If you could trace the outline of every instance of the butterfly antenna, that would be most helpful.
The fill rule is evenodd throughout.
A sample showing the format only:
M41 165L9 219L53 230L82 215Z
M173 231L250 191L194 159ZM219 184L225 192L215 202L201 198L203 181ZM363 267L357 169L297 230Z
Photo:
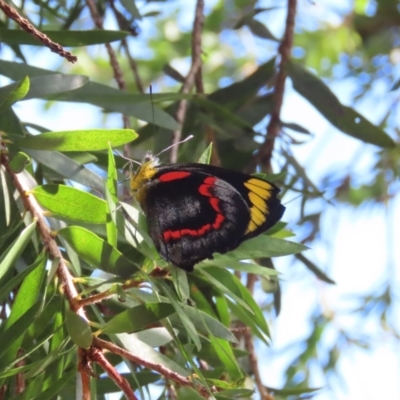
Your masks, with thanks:
M132 164L136 164L140 166L142 166L143 165L139 162L135 160L129 158L125 156L118 151L114 149L114 152L123 159L127 161L127 162L123 167L122 169L126 169L125 168L128 163L130 166L130 170L132 170Z
M155 119L154 106L153 100L153 96L152 85L150 85L149 88L150 98L151 102L152 116L153 130L153 134L155 134L155 122L154 124Z
M172 148L172 147L177 146L190 140L194 137L193 135L189 135L188 137L178 142L171 145L159 152L156 156L157 157L161 154L167 151Z

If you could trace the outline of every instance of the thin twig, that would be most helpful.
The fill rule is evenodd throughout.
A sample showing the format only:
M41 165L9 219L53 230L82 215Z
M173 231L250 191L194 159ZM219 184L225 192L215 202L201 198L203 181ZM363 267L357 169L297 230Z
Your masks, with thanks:
M253 373L256 385L260 394L261 400L271 400L272 398L265 386L263 385L259 371L257 358L254 347L254 340L252 332L248 327L240 332L244 340L245 347L249 354L248 358L252 373ZM256 281L257 281L257 275L248 272L246 286L250 293L253 294Z
M253 294L254 292L254 287L257 280L258 279L257 275L256 275L252 273L248 273L247 276L247 281L246 286L250 293Z
M137 88L140 93L144 93L144 86L141 80L138 70L136 61L132 56L130 52L129 47L127 43L127 40L125 38L121 40L122 47L123 47L127 56L130 67L133 73L135 83Z
M122 70L121 69L114 50L110 43L105 43L106 48L109 55L110 62L113 72L114 77L120 90L126 90L126 85ZM97 9L96 4L93 0L86 0L86 4L87 4L91 14L91 16L97 28L103 30L103 20L99 13ZM123 125L125 129L130 128L129 118L123 114Z
M159 373L167 379L169 379L175 382L181 386L186 386L194 388L196 391L204 397L207 398L209 397L209 392L206 387L198 384L194 384L192 380L177 373L158 363L155 363L144 359L112 343L101 339L95 336L93 340L93 345L103 349L109 350L111 352L142 366L143 366Z
M273 94L273 101L274 105L268 126L266 136L264 142L261 146L255 160L255 164L259 163L265 167L267 171L271 171L271 164L272 152L274 148L275 140L279 134L281 129L281 123L280 116L283 100L284 91L287 72L287 66L290 60L291 52L293 44L293 39L295 20L297 0L288 0L288 9L285 31L283 39L279 47L280 61Z
M40 41L53 52L67 59L69 62L74 63L77 61L77 57L68 51L67 51L59 44L53 41L46 35L35 28L27 19L23 17L13 8L4 2L5 1L0 0L0 8L8 17L12 19L24 30L33 36Z
M90 400L91 398L90 381L90 374L87 368L87 354L86 350L82 349L78 349L79 358L78 369L81 379L81 384L82 400Z
M144 87L138 72L137 64L135 60L132 56L130 52L127 40L124 37L121 41L121 45L124 49L127 56L130 67L133 73L134 78L137 88L140 93L144 93ZM114 1L115 0L111 0L110 5L118 22L119 26L121 30L127 30L125 26L127 23L126 19L116 7Z
M8 156L5 152L1 152L0 157L0 163L3 165L13 181L15 187L19 193L23 202L25 209L31 213L33 219L37 221L37 228L51 259L59 259L57 274L62 284L64 292L72 310L86 320L88 320L83 309L78 309L74 300L78 293L73 281L72 277L66 265L61 252L52 234L44 216L43 211L32 194L30 194L30 188L24 177L23 173L17 174L12 171L9 164L9 160Z
M138 400L130 386L129 382L118 372L115 368L105 357L101 349L94 346L92 346L88 352L90 353L89 356L90 360L99 364L104 370L107 374L123 392L128 400Z
M260 373L258 366L258 362L257 357L255 351L253 337L251 330L243 331L244 343L245 341L245 347L249 354L248 356L251 369L254 376L254 379L260 395L261 400L273 400L273 398L268 392L267 388L263 385Z
M185 79L180 92L186 94L190 92L194 84L195 83L195 79L201 67L201 35L204 22L204 0L197 0L192 38L192 63L188 74ZM172 144L175 145L171 148L170 159L171 163L177 163L178 147L178 143L181 139L181 131L185 117L187 108L187 100L182 99L179 103L175 116L176 120L181 126L181 128L173 132ZM198 77L196 81L200 81Z
M126 89L126 86L122 71L119 64L115 53L112 47L109 43L105 44L110 59L110 63L114 73L114 77L118 85L119 89L124 90ZM103 20L99 13L97 9L96 4L93 0L86 0L86 4L87 4L90 11L91 16L97 28L103 30Z

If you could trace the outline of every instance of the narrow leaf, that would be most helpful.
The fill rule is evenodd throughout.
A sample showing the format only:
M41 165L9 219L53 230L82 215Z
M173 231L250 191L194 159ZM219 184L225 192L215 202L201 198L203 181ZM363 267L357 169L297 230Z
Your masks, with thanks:
M30 149L25 152L42 164L54 171L61 176L102 192L104 187L103 180L101 177L89 169L76 162L62 153L56 152L33 150Z
M13 265L18 257L20 256L27 245L31 238L34 233L36 226L36 221L34 221L24 229L18 237L9 247L5 254L0 257L1 260L0 265L0 280L4 276Z
M116 147L133 141L137 136L136 131L125 129L98 129L96 130L68 131L56 132L47 132L39 135L23 138L17 141L17 144L23 148L37 150L70 151L94 151L107 149L109 145Z
M91 194L75 188L63 185L48 184L34 188L32 192L39 203L57 217L66 218L77 221L98 224L106 224L106 214L107 206L106 202L98 197Z
M329 122L343 132L357 139L382 147L392 147L395 145L393 140L380 128L372 123L352 108L342 105L330 89L320 79L300 65L292 63L289 66L288 71L293 83L295 90L308 100Z
M0 88L0 114L4 110L9 107L16 102L24 98L29 91L30 83L29 78L27 75L24 79L19 82L8 85Z
M148 303L134 307L122 312L108 321L102 329L103 332L108 333L119 333L142 330L150 325L155 323L162 319L167 317L175 312L174 307L168 303Z
M69 226L58 231L58 234L62 236L79 256L92 267L101 269L104 271L124 276L128 276L138 271L138 267L123 255L115 248L92 232L84 228L76 226Z
M79 347L84 349L88 349L91 345L93 340L92 332L89 325L87 321L85 320L79 315L71 311L67 310L65 317L65 321L67 330L73 342Z
M190 372L187 371L174 361L155 350L150 346L136 338L135 335L130 335L126 333L122 333L116 335L126 349L142 359L150 361L154 363L162 365L167 368L185 377L189 376Z
M123 31L101 30L73 31L75 30L45 30L44 32L49 38L63 46L72 47L78 47L104 43L108 43L122 39L129 35L129 32ZM2 28L0 31L1 42L13 45L21 45L21 44L38 46L42 46L44 44L26 32L21 30L6 29Z
M27 165L28 165L32 162L31 161L28 155L23 152L19 152L11 159L10 164L10 166L11 170L15 173L19 173L23 171Z
M330 278L319 268L312 262L302 254L296 254L295 257L299 260L311 271L320 279L325 282L331 284L336 284L336 282Z

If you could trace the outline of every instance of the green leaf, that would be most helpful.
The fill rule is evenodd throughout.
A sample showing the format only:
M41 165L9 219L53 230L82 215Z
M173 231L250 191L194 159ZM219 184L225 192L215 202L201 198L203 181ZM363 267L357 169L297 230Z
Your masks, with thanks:
M0 279L0 302L6 300L12 290L16 288L25 278L28 275L35 269L40 266L43 267L44 263L44 255L42 252L35 261L35 262L18 274L11 279L6 281L2 287L1 284L3 283Z
M25 228L9 247L5 253L0 256L0 280L14 264L16 260L22 253L25 248L31 239L35 231L36 225L36 221L34 221Z
M86 192L68 186L62 185L49 184L35 187L32 192L39 203L45 208L57 217L67 218L72 220L89 223L100 224L106 224L106 219L107 203L98 197Z
M192 322L194 326L199 333L207 334L211 334L216 337L229 341L233 343L237 343L237 339L227 327L226 327L219 321L213 317L202 311L189 306L183 306L183 310L188 317ZM180 321L176 314L170 317L170 319L173 323L173 326L180 325Z
M212 345L217 354L220 361L226 368L229 374L231 379L236 380L242 379L243 375L235 357L233 353L232 348L228 342L224 340L211 336L210 339Z
M289 388L279 389L268 387L268 390L278 395L287 397L288 396L298 396L303 394L316 392L321 390L321 388L312 388L304 386L296 386L298 387Z
M39 303L34 303L26 312L19 316L18 315L18 319L10 326L1 332L1 339L2 345L0 349L0 364L5 365L7 364L7 361L3 363L2 357L8 352L10 347L16 342L21 343L22 337L26 332L29 327L33 322L40 308L41 304Z
M216 396L216 400L227 400L239 398L241 399L245 398L249 398L254 394L254 390L247 389L243 388L239 388L237 389L228 389L220 391L218 393ZM217 381L219 382L215 382L216 386L224 381Z
M25 376L26 379L30 379L41 375L45 371L46 371L53 362L59 359L61 354L67 355L69 353L73 353L76 348L73 346L66 350L65 349L66 345L70 342L70 338L64 338L61 344L50 352L43 358L37 362L32 363L29 367L26 371Z
M26 152L33 158L42 164L54 171L61 176L97 190L97 191L102 192L104 188L103 179L98 175L89 169L76 162L70 158L61 153L57 152L34 150L27 150Z
M69 226L58 231L58 234L62 236L79 256L92 267L101 269L101 270L123 276L128 276L138 271L138 267L132 263L115 248L92 232L84 228L76 226Z
M266 257L267 258L283 256L299 253L308 249L307 247L301 244L265 235L260 235L256 237L245 241L236 249L230 252L229 255L233 258L240 260L258 258Z
M126 333L122 333L116 335L119 340L126 349L142 359L149 361L153 363L162 365L171 370L185 377L189 376L191 372L187 371L174 361L162 354L138 339L134 335L130 335Z
M248 309L252 315L250 317L265 334L269 337L269 329L262 312L251 294L248 290L235 275L224 269L213 267L205 267L198 270L202 274L221 291L229 296L238 303L238 308L242 307L244 313L248 313Z
M135 336L139 340L154 348L158 347L163 346L169 343L173 340L173 337L165 327L157 327L155 328L147 329L131 334ZM176 335L178 332L176 330Z
M212 144L211 142L205 151L204 151L200 157L198 162L202 164L210 164L212 152Z
M49 132L34 136L28 137L18 140L16 144L26 149L41 150L66 151L94 151L107 149L109 145L116 147L130 142L136 139L137 135L133 130L125 129L98 129L94 130L71 131L55 132Z
M19 152L11 159L10 164L10 166L11 170L15 173L19 173L23 171L24 170L26 166L31 164L31 161L28 155L23 152Z
M308 100L329 122L343 132L351 136L364 142L376 145L382 147L394 147L394 141L382 129L368 121L368 120L352 108L342 105L334 94L320 79L300 65L291 62L288 67L288 71L293 83L295 90Z
M69 372L64 373L62 377L56 381L51 384L47 389L41 392L36 396L31 399L44 400L51 400L55 398L59 394L61 390L69 381L73 380L76 376L76 371L73 367Z
M74 91L85 86L88 82L89 78L85 76L79 75L51 74L38 77L32 77L30 80L30 89L28 93L23 100L27 100L35 98L46 98L57 95Z
M154 105L148 95L142 95L131 94L108 86L93 82L89 82L84 88L68 93L56 96L53 100L77 102L84 102L99 106L109 111L118 112L157 125L166 129L173 130L180 129L180 126L173 117L160 108ZM176 97L176 95L166 96L164 93L163 98L167 100Z
M254 35L264 39L269 39L274 41L279 42L279 41L264 24L255 19L251 18L246 19L246 24Z
M3 199L4 211L4 219L2 224L4 228L10 226L11 218L11 210L13 202L12 201L12 197L10 193L9 186L6 175L6 173L5 169L1 168L0 169L0 187L3 195ZM5 235L10 235L10 230L7 234L3 234L3 241ZM1 213L0 216L2 217Z
M187 274L186 271L183 270L179 268L172 268L171 271L171 275L172 275L176 293L177 293L179 298L182 303L186 303L186 302L190 297L190 291Z
M188 387L181 387L177 392L177 399L180 400L204 400L204 397L200 395L197 391L192 388Z
M155 323L162 319L167 317L175 312L174 307L168 303L148 303L134 307L122 312L108 321L102 329L103 333L119 333L142 330L150 325Z
M16 102L24 98L29 90L30 84L29 77L26 76L24 79L19 82L5 86L0 88L0 114L4 110L9 107Z
M117 226L117 205L118 201L117 184L118 177L112 148L109 144L108 149L108 170L106 183L105 192L107 203L107 222L106 226L107 234L107 240L111 245L116 246L118 233Z
M251 308L241 299L239 290L234 283L232 286L232 278L226 275L224 276L228 279L227 281L221 280L220 281L221 277L214 277L215 273L212 276L208 271L210 267L205 267L194 270L201 274L205 280L210 283L223 293L228 296L229 296L237 302L249 312L251 313ZM232 275L227 270L220 270L228 273L226 274Z
M295 257L299 260L311 271L321 280L327 283L332 284L336 284L336 282L330 278L319 268L312 262L302 254L296 254Z
M128 36L131 33L123 31L101 30L76 31L72 30L65 31L63 30L46 30L42 32L48 36L49 38L63 46L70 47L78 47L104 43L108 43L122 39ZM44 44L23 30L0 29L0 37L2 42L12 45L22 45L20 44L39 46L44 46Z
M41 303L39 295L45 272L44 263L44 259L40 267L34 269L27 275L18 291L9 316L5 324L5 329L9 329L21 319L21 317L27 318L24 314L35 306L40 307ZM9 364L14 360L21 345L23 337L22 334L18 339L14 341L12 345L6 348L7 350L1 360L1 366L5 366ZM0 387L3 383L0 379Z
M92 332L89 325L87 321L79 315L71 311L67 310L65 316L65 321L67 330L73 342L79 347L84 349L88 349L92 344L93 338Z
M258 265L259 264L237 261L232 255L225 255L215 254L213 260L207 260L203 261L201 265L213 265L218 266L222 268L229 268L241 272L257 274L257 275L269 277L278 275L277 271L273 269Z
M179 318L189 337L193 342L198 350L202 349L201 348L201 344L200 339L196 330L193 323L183 310L181 304L177 302L175 295L169 286L165 282L161 281L157 282L161 287L171 303L175 310Z
M135 390L141 387L154 383L160 379L160 375L145 370L140 372L135 372L134 378L130 373L121 374L121 376L127 380L132 390ZM113 393L120 392L120 389L111 378L106 377L102 377L97 380L97 395L101 395Z
M134 19L141 19L141 16L139 11L136 5L134 0L121 0L121 3L125 8L131 15L133 18Z
M119 112L125 115L134 117L154 124L169 130L175 130L181 128L173 117L160 108L154 105L152 100L157 101L184 99L191 99L191 95L171 93L171 94L153 95L151 99L149 95L143 94L131 94L124 91L94 82L88 82L83 88L59 95L55 96L53 100L78 102L80 103L84 102L105 108L110 111ZM0 60L0 74L15 80L23 79L24 75L29 75L30 77L54 74L54 71L33 67L26 64Z

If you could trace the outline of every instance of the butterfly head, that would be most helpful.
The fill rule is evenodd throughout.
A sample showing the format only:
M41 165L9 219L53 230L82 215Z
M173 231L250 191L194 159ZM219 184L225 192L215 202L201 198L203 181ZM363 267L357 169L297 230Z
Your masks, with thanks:
M136 172L132 174L131 178L130 183L131 190L135 198L141 203L142 203L141 199L141 195L144 196L144 194L142 190L146 185L153 177L156 173L159 162L158 158L153 155L149 152L145 156L142 164Z

